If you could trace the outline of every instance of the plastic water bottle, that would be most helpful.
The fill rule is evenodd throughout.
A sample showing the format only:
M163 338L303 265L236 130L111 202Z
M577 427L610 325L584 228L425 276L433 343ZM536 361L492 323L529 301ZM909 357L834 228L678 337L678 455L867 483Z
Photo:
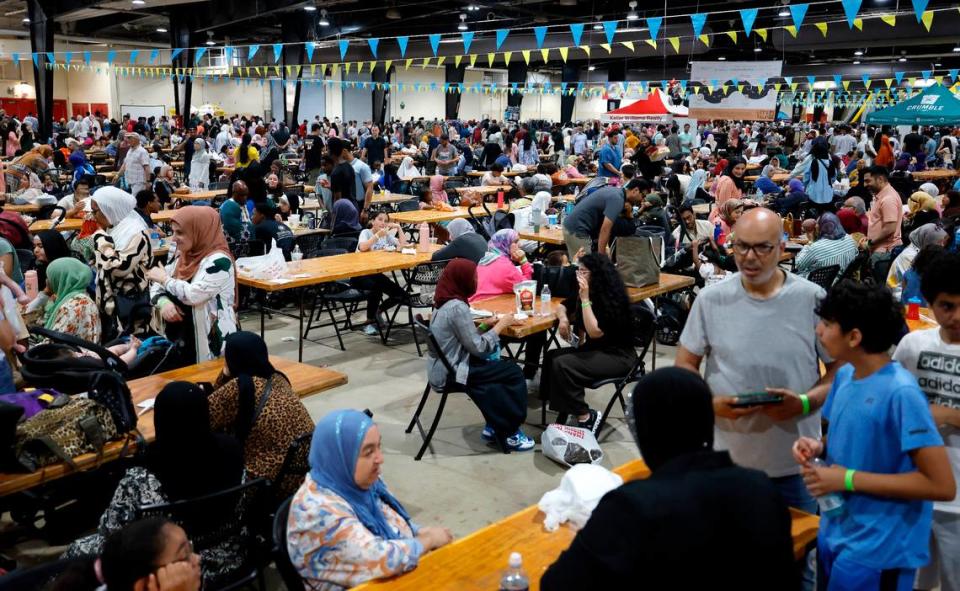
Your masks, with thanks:
M31 300L36 298L39 292L38 281L38 275L36 270L28 270L24 275L25 293Z
M817 497L817 501L821 515L825 515L834 517L843 512L845 500L841 494L834 492ZM815 458L810 463L817 467L827 467L826 462L819 458Z
M430 252L431 248L430 235L430 228L428 223L422 222L419 226L418 235L418 252Z
M719 242L720 234L721 236L722 232L721 226L719 221L716 221L715 224L714 230L714 234L713 234L715 242Z
M533 227L534 233L539 233L541 224L541 213L539 208L533 208L531 212L531 220Z
M955 232L954 241L951 249L954 253L960 251L960 227L959 225Z
M299 245L295 245L294 249L291 252L291 260L293 263L293 267L296 272L300 272L302 264L301 262L303 258L303 253L300 249Z
M160 236L158 231L152 231L150 235L151 248L154 250L158 249L160 246Z
M552 310L551 305L551 292L548 284L544 283L541 293L541 315L546 316L550 314Z
M502 575L499 587L500 591L528 591L529 587L529 581L527 576L522 567L522 558L521 554L517 552L512 552L509 558L509 567Z

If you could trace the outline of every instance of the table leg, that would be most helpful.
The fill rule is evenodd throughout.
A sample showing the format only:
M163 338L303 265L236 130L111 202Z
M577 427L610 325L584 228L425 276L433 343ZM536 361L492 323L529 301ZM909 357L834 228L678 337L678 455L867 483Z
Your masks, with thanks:
M266 292L259 290L260 296L260 333L261 339L265 339L265 302Z
M298 345L298 362L302 362L303 358L303 334L304 328L303 324L304 306L304 295L305 288L298 289L299 295L299 322Z

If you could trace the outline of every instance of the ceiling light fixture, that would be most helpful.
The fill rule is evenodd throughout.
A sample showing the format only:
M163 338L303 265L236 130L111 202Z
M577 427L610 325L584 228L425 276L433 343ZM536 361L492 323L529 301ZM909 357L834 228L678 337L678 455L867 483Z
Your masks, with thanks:
M778 12L778 17L787 17L791 15L790 11L788 9L784 8Z
M596 67L592 65L590 66L588 66L588 71L595 71Z
M28 17L24 17L22 20L22 23L27 24L28 24L31 22L29 18Z
M760 46L756 46L753 51L756 53L762 52L763 50Z
M719 61L726 61L726 57L724 56L720 56L716 59Z
M955 53L960 53L960 45L956 46L951 50Z
M322 9L321 12L321 16L319 21L318 24L325 27L330 25L330 23L327 17L327 13L326 9Z
M468 12L469 11L477 11L481 8L480 7L474 4L472 4L467 7Z
M937 62L933 64L935 68L936 67L941 67L943 63Z
M637 0L631 0L629 3L630 11L627 15L626 19L633 21L638 20L639 16L636 11L637 4Z
M313 4L308 4L304 6L304 10L308 12L315 12L317 9L315 5Z
M165 33L169 31L166 28L160 27L156 29L156 32L161 33Z
M461 14L460 17L460 21L461 21L457 28L461 31L466 31L468 28L466 22L465 23L466 18L466 14Z
M216 44L215 41L211 40L208 40L204 43L208 46L213 46Z
M907 58L905 57L900 57L899 59L898 57L898 62L906 62L907 60Z
M602 30L603 28L603 26L599 23L597 23L592 26L593 30Z
M208 39L206 40L205 45L210 46L216 45L213 39L213 35L214 35L213 31L207 31L207 35Z
M857 65L861 64L861 61L859 60L855 60L851 63L853 63L853 65Z
M132 4L135 5L143 5L145 4L145 0L132 0Z
M865 53L861 50L856 50L854 53L855 56L861 56Z

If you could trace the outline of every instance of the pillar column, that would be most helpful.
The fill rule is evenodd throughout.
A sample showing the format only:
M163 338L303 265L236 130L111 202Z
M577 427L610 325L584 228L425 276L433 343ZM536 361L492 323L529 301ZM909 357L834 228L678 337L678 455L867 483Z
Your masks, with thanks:
M183 18L171 17L169 26L171 48L183 48L182 52L172 61L173 73L172 81L174 93L174 104L176 116L182 116L184 125L189 118L192 99L192 79L188 76L184 76L182 83L176 73L177 68L188 69L194 66L194 50L190 49L194 46L195 37L192 33L191 23Z
M383 128L386 117L390 91L384 85L388 83L390 79L390 71L393 67L388 70L385 66L379 66L374 69L371 76L371 81L373 85L372 96L372 121ZM382 128L382 133L386 134L386 130Z
M513 83L518 83L518 89L525 86L528 68L522 60L518 60L511 63L508 67L508 84L511 89ZM507 95L508 100L507 107L520 107L524 95L521 93L516 93L508 92Z
M284 44L282 55L283 66L281 75L284 112L283 118L292 131L297 128L296 115L299 109L301 93L301 84L302 68L292 68L295 82L295 90L293 104L287 106L286 91L287 76L286 65L297 66L303 63L305 59L305 49L304 44L307 39L307 30L308 20L298 11L284 13L281 23L281 37Z
M447 120L458 119L461 99L461 94L459 89L446 93L445 98L445 117ZM465 65L461 64L459 68L452 64L447 64L445 67L445 82L452 87L463 83L465 75Z
M42 56L47 52L54 52L54 21L56 13L55 2L48 0L28 0L27 4L31 35L31 51ZM36 116L39 123L39 129L35 130L38 142L45 142L51 137L52 131L53 103L53 87L54 75L53 70L48 69L44 61L38 61L40 67L34 67L34 77L36 92Z
M577 93L575 92L571 95L561 94L561 110L560 123L563 124L572 121L577 97ZM579 76L580 68L573 64L568 62L563 64L561 81L567 84L567 89L575 88L579 80Z

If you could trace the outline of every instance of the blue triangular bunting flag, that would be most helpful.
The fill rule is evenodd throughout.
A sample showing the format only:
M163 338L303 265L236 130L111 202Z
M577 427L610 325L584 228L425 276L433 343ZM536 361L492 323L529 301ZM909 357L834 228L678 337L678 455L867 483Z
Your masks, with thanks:
M55 57L53 52L46 52L46 56L48 64L49 63L55 63Z
M200 62L203 56L206 52L206 48L204 47L199 47L201 48L196 49L194 63L198 65L199 65Z
M950 69L948 73L949 77L956 82L958 75L959 72L960 74L960 70L956 69Z
M276 43L272 45L275 63L279 62L280 60L283 48L283 44Z
M73 52L67 51L69 52L65 52L64 57L64 63L68 65L72 62Z
M602 24L606 39L608 43L613 43L614 36L616 32L617 26L617 21L604 21Z
M428 36L428 37L432 50L433 56L437 56L439 45L441 38L441 34L432 34Z
M509 33L509 31L505 29L499 29L495 31L496 39L496 49L499 50L507 37Z
M349 41L345 39L338 40L338 42L340 57L341 60L343 60L347 51L348 45L349 45Z
M462 32L461 34L463 42L464 50L464 54L468 53L474 37L474 32L469 31L467 32Z
M849 27L852 29L854 25L854 21L861 6L862 0L841 0L842 4Z
M379 41L379 38L372 38L367 40L368 45L374 58L378 58L377 53Z
M929 0L912 0L912 3L917 21L919 23L921 22L923 14L926 10Z
M656 40L660 29L662 24L662 17L653 17L645 19L648 27L651 40Z
M136 62L139 54L139 50L134 50L130 52L130 63L132 64Z
M815 76L810 75L812 76L806 76L809 86L812 87L813 87L814 84L816 79Z
M83 60L85 65L88 66L90 65L91 57L91 52L87 51L83 51Z
M539 26L534 28L534 32L536 40L537 49L541 49L543 45L547 31L547 26Z
M35 68L39 68L38 59L39 54L37 53L32 53L31 56L32 56L32 60L34 64Z
M841 84L842 76L840 75L834 75L833 78L835 86L839 87Z
M315 42L310 41L305 44L305 49L308 61L312 62L313 57L316 46Z
M795 5L790 5L789 7L791 14L794 27L799 30L809 7L809 4L799 4Z
M257 45L253 45L249 46L248 55L247 59L249 60L247 61L253 60L254 57L257 53L259 51L260 45L256 44Z
M569 26L574 46L579 46L581 41L582 36L584 29L584 24L570 24Z
M107 56L108 65L112 65L112 64L115 59L116 55L116 51L115 50L112 50L108 51Z
M905 74L905 72L901 71L899 72L895 72L895 79L898 86L900 85Z
M159 49L153 49L151 52L150 56L149 61L150 64L154 64L158 58L159 56Z
M926 80L930 79L932 73L931 70L923 70L921 73L924 80Z
M703 13L696 13L690 15L691 22L693 27L694 37L699 37L701 33L707 18L707 14Z
M757 7L752 9L742 9L739 11L745 34L748 36L751 34L753 25L758 13Z
M401 36L396 38L400 51L401 57L405 57L405 53L407 48L409 38L406 36Z

